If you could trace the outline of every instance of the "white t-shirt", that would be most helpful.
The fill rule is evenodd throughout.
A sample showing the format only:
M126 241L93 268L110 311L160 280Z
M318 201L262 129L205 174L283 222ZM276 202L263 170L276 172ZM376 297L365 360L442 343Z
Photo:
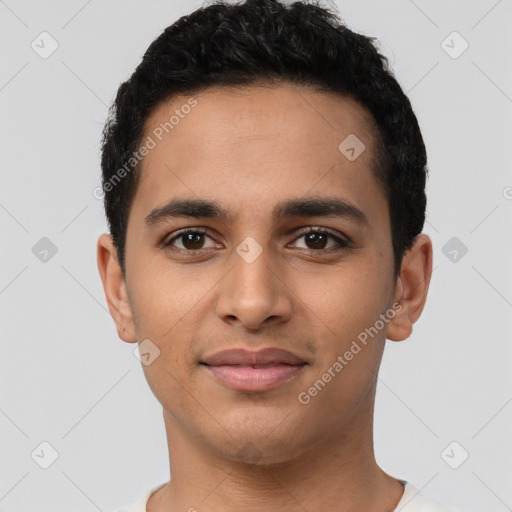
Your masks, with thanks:
M392 512L460 512L454 509L445 507L431 499L420 494L418 490L410 483L404 480L400 480L405 488L403 496L398 504ZM146 512L146 505L151 495L166 484L160 484L151 489L145 494L134 504L117 512Z

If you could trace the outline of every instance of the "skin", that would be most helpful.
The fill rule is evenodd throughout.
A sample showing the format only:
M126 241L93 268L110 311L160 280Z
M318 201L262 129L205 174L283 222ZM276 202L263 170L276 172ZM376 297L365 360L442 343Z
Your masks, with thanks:
M141 178L129 216L126 247L126 280L122 275L110 234L102 234L98 241L98 266L109 307L122 340L130 344L148 338L160 349L160 356L143 369L150 387L163 408L172 480L149 498L148 512L197 510L201 512L334 510L344 512L366 510L391 512L403 495L403 485L376 465L373 446L373 417L376 381L385 340L400 341L408 338L425 305L432 269L432 244L429 237L421 233L403 259L400 274L395 279L388 207L384 192L371 170L375 160L371 117L354 99L283 84L271 87L211 88L193 96L199 104L143 159ZM265 347L287 348L310 363L295 378L268 391L243 393L227 387L210 375L198 362L208 355L233 346L255 350ZM296 217L275 223L270 214L276 202L308 196L341 198L362 209L369 221L367 226L347 218ZM174 198L216 200L235 216L231 223L209 218L173 218L148 228L143 221L150 211ZM298 401L298 394L309 389L365 329L374 325L380 314L390 310L395 302L401 309L306 406ZM189 96L179 96L156 106L147 122L144 137L188 101ZM322 227L351 240L351 246L329 251L337 243L330 238L312 243L297 231L305 227ZM162 248L159 244L187 226L207 228L207 235L192 243L178 237L172 247ZM349 161L337 147L350 134L356 134L367 148L355 161ZM235 250L250 235L262 247L262 254L249 265Z

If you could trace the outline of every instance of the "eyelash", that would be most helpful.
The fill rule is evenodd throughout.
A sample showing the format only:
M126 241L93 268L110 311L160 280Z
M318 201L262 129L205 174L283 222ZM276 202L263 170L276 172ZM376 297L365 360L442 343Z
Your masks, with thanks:
M313 233L318 233L323 234L333 239L337 243L337 247L333 247L325 249L301 249L313 253L326 253L349 248L352 244L347 240L345 240L335 235L330 231L324 228L309 227L299 230L298 236L293 240L295 241L304 236ZM170 248L175 251L183 253L199 253L204 249L192 250L176 248L171 248L174 241L188 234L202 234L210 237L205 229L201 228L185 228L166 241L162 243L163 248Z

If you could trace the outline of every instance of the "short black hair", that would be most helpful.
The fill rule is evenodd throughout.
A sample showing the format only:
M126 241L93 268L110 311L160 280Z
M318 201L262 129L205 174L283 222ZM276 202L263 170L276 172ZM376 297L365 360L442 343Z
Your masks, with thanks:
M125 245L129 212L140 176L140 162L133 158L141 143L145 124L149 116L161 102L179 94L191 94L216 86L247 86L263 83L285 82L331 92L357 100L371 115L378 130L373 144L377 152L372 171L384 189L388 201L396 277L399 273L403 256L423 229L426 206L425 186L427 174L425 145L411 103L396 80L386 57L379 52L377 39L351 31L335 11L314 3L297 1L288 5L279 0L249 0L236 4L220 0L181 18L167 28L151 43L131 77L120 85L103 130L101 167L106 215L121 269L125 277Z

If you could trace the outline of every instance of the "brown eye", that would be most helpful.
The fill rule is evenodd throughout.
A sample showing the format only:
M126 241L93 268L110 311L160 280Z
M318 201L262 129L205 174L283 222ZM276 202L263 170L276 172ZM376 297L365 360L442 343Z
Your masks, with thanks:
M306 244L308 244L309 248L316 249L324 249L328 239L328 237L325 233L313 232L312 233L308 233L305 237Z
M343 239L324 229L317 229L307 228L301 232L296 241L302 239L304 240L305 247L301 247L301 248L315 252L343 249L350 246L348 241ZM329 240L334 242L329 246L328 246Z
M195 250L200 249L204 242L204 235L200 233L194 233L192 234L187 234L181 235L181 239L184 247L187 249Z
M171 247L178 250L192 252L204 249L205 238L212 239L204 231L197 229L186 229L173 237L163 244L166 247ZM175 242L181 242L181 248L178 244L176 248ZM210 248L215 246L214 243Z

